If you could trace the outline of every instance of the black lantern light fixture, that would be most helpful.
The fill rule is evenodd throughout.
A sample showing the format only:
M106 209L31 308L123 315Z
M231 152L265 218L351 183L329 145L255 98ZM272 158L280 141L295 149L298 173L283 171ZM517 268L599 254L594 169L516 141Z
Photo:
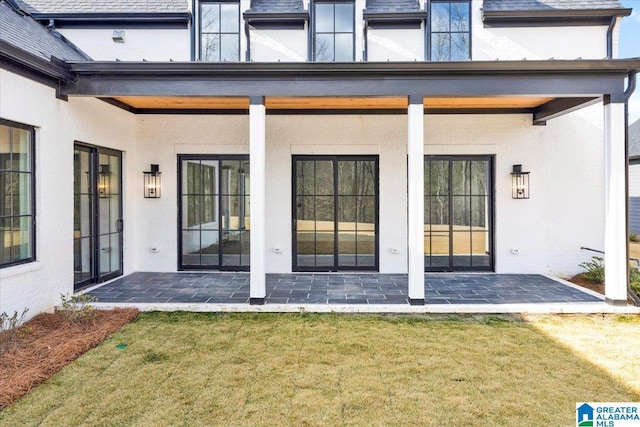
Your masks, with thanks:
M512 199L530 199L530 191L529 176L530 172L526 172L522 171L522 165L513 165L512 174Z
M108 198L110 191L110 183L111 175L110 168L109 164L99 164L98 183L98 193L100 198Z
M159 165L155 164L150 164L150 171L143 172L144 176L144 198L161 198L161 172L159 172Z

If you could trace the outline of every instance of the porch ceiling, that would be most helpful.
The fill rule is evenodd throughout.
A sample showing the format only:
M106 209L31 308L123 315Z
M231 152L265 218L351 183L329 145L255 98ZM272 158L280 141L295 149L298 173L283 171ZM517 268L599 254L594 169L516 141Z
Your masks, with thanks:
M408 97L265 97L265 105L268 110L357 110L406 109L408 105ZM160 96L124 96L113 98L118 102L137 110L248 110L250 101L249 97L184 97L180 96L172 97ZM551 97L525 97L521 96L511 97L430 97L423 100L425 109L447 110L478 109L476 110L497 109L503 110L508 109L533 109L555 99Z

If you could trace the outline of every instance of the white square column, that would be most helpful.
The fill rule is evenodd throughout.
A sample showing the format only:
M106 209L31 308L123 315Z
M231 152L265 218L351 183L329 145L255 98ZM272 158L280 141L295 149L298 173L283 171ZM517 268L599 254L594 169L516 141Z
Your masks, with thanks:
M250 133L250 177L251 181L250 194L250 219L251 223L250 258L250 304L264 304L266 295L266 275L265 271L266 257L266 185L266 138L265 134L266 118L266 112L264 97L251 97L249 111Z
M626 169L627 165L625 144L625 107L623 102L611 102L611 97L606 96L604 106L605 180L605 259L605 294L606 302L613 305L627 305L628 268L626 215Z
M425 296L424 287L424 112L423 97L410 97L408 109L408 291L409 303L413 305L423 305Z

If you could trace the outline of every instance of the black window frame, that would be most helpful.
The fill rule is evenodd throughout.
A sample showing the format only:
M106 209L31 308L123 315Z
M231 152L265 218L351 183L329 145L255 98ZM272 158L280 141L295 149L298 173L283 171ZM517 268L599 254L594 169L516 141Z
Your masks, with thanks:
M451 34L454 33L459 34L464 33L468 34L469 41L468 52L468 57L466 60L472 60L472 34L473 24L472 26L473 19L471 5L472 7L471 0L430 0L429 5L428 16L426 25L427 29L426 51L427 55L426 54L427 61L434 62L451 62L451 45L449 45L449 52L448 59L444 60L440 59L433 59L432 43L433 33L445 33ZM448 26L450 31L446 32L439 31L434 32L432 26L432 20L433 16L432 9L434 4L447 4L451 5L453 3L461 3L466 4L468 8L469 24L469 28L467 32L463 32L451 31L451 25ZM465 61L463 60L455 60L458 61Z
M198 21L197 29L198 57L198 61L203 62L235 62L237 61L226 61L222 59L222 49L220 49L219 55L219 59L214 61L203 58L202 49L203 33L202 24L202 6L206 4L217 4L219 7L224 4L233 4L237 5L238 11L238 26L237 30L238 48L238 53L237 51L238 58L237 62L242 62L240 53L241 49L241 5L239 0L200 0L198 3L198 9L197 13ZM203 34L218 34L220 36L224 34L235 34L237 33L223 32L220 23L218 26L220 32L207 32ZM222 37L220 37L220 46L222 42Z
M16 128L28 131L30 138L29 144L30 154L30 171L24 173L29 173L30 177L30 196L31 209L29 215L3 215L0 211L0 219L27 217L31 217L30 250L29 256L24 258L4 263L0 263L0 269L33 262L37 260L36 253L36 218L36 145L35 147L36 136L35 127L12 121L0 118L0 125L12 128ZM3 168L0 161L0 173L5 173L8 171ZM12 155L12 150L9 155Z
M448 211L449 223L449 265L445 267L436 267L428 266L426 250L424 256L425 260L424 273L444 272L449 273L480 272L495 272L496 258L496 240L495 236L496 214L496 188L497 182L496 175L496 156L492 154L488 155L423 155L423 168L428 162L435 161L443 161L448 162L451 168L453 162L458 161L487 161L488 169L489 184L487 189L490 193L486 195L488 203L488 218L489 232L488 230L490 256L488 265L473 265L473 260L470 266L453 265L453 239L452 232L453 204L449 203ZM449 173L447 186L450 190L453 186L453 175ZM431 196L427 194L427 188L425 184L423 195L425 202L425 211L426 209L426 199ZM427 235L426 227L422 234ZM427 225L426 215L423 222ZM449 198L454 195L449 191Z
M293 272L364 272L368 271L379 272L380 266L380 156L367 154L355 155L330 155L315 154L311 155L291 155L291 210L292 268ZM338 177L338 162L343 161L371 161L375 163L374 194L376 212L374 218L375 234L374 241L375 249L373 266L339 265L339 241L338 218L338 209L334 209L334 249L332 266L304 266L298 265L298 258L297 223L298 217L296 203L298 197L303 196L297 192L297 161L331 161L335 166L333 172L333 192L334 206L338 206L340 195L338 189L339 184Z
M74 145L74 151L79 150L89 153L89 176L88 180L92 190L85 193L90 199L90 206L89 213L92 223L90 227L90 235L81 238L92 238L91 265L90 272L91 276L78 281L74 280L74 291L78 291L98 283L102 283L123 275L124 269L124 235L123 231L124 225L124 183L123 156L124 152L75 140ZM98 190L100 163L99 159L101 155L118 157L118 165L119 175L116 181L119 193L107 193L109 197L117 195L119 207L117 213L119 217L116 221L117 232L111 231L107 234L100 226L100 215L103 211L100 206L101 197ZM119 269L107 272L102 272L100 252L101 248L100 239L108 234L118 233L119 256L118 257ZM74 212L75 210L75 199L77 194L74 181ZM109 207L107 211L110 216L113 211ZM76 228L75 213L74 213L74 232ZM74 235L74 246L77 239Z
M355 62L356 50L356 33L355 0L312 0L311 27L312 31L310 31L310 46L309 53L311 61L316 62L332 63L333 62ZM334 19L333 32L321 32L318 34L333 34L333 59L329 61L318 61L316 51L316 36L318 33L316 29L316 4L332 4L334 7ZM352 50L351 60L347 61L335 61L335 48L336 44L335 39L336 34L349 34L349 32L335 32L335 4L351 4L353 17L351 36Z
M176 249L177 255L177 271L196 271L200 270L217 271L250 271L250 262L246 265L225 265L223 262L223 252L218 253L218 265L200 264L189 264L184 262L183 247L183 219L184 209L183 196L188 195L182 191L182 179L185 172L182 163L186 160L212 160L220 162L221 166L223 161L245 161L250 162L250 156L247 154L177 154L177 245ZM224 194L219 192L216 196L217 204L217 212L216 217L220 223L218 230L220 241L225 230L222 228L221 217L222 219L221 198ZM221 173L221 167L217 172L216 178L220 183ZM245 195L250 197L250 189ZM250 233L251 229L245 230Z

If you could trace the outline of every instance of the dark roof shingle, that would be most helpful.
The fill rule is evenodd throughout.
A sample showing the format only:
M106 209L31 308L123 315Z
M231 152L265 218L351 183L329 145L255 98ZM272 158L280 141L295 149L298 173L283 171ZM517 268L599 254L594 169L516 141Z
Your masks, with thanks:
M188 0L120 0L116 1L112 0L27 0L31 7L40 13L116 13L120 12L135 13L163 13L184 12L188 11Z
M249 10L250 13L289 13L302 12L304 9L302 0L252 0L250 9Z
M50 60L52 56L64 60L90 60L91 58L57 32L48 30L42 25L36 21L27 14L16 11L5 1L0 0L0 40L5 42L19 49L27 52L46 60Z
M420 5L418 0L366 0L366 13L397 13L416 12L421 10Z
M611 9L623 9L622 4L617 0L483 0L483 11L523 11L568 10Z

